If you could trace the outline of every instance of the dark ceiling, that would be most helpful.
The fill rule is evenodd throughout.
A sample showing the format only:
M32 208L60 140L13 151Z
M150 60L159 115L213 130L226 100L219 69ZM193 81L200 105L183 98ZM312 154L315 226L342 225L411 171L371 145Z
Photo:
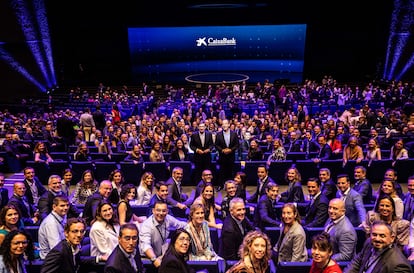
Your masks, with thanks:
M308 24L305 61L305 76L319 79L324 74L332 74L337 78L347 80L351 78L370 77L376 73L376 68L383 59L392 8L391 1L333 1L291 0L287 1L271 0L245 0L213 1L209 0L169 1L152 0L114 1L46 0L47 13L56 68L61 82L71 84L75 77L80 63L90 71L87 79L92 84L101 81L128 82L129 64L127 28L133 26L223 25L286 24L293 23ZM0 42L6 42L8 46L13 48L15 54L24 56L24 38L10 5L10 0L0 2ZM9 67L0 62L0 77L19 79ZM16 84L9 81L5 84L10 88ZM29 83L25 88L31 88Z

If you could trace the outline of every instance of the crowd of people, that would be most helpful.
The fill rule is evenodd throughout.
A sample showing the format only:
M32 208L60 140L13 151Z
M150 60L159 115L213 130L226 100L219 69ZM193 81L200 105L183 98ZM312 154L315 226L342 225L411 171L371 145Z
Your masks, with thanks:
M210 86L203 95L166 85L167 100L157 102L146 84L134 95L126 87L120 92L101 86L95 95L79 96L71 92L72 104L86 100L91 104L80 113L71 110L29 114L3 111L1 115L5 139L1 145L7 157L17 159L23 165L24 181L15 182L10 196L4 186L4 175L0 176L1 209L0 214L0 266L12 272L23 272L23 259L34 259L33 249L39 250L39 257L43 262L41 272L75 272L79 267L105 263L105 272L143 272L142 259L148 259L159 272L193 272L185 261L222 260L238 261L228 272L268 272L270 263L312 261L311 272L341 272L337 262L348 261L345 272L390 272L399 267L402 272L412 272L409 261L414 260L413 214L414 192L414 175L407 178L407 194L403 190L395 169L401 161L409 160L413 156L414 128L413 86L395 82L382 86L370 83L361 88L339 84L330 77L325 77L320 84L310 80L293 89L283 85L277 88L267 80L252 87L242 84ZM45 182L39 180L33 167L24 167L28 159L46 165L56 160L54 152L66 152L73 161L111 161L116 154L123 154L123 160L138 164L149 162L190 161L193 167L191 175L178 166L168 170L168 180L156 181L156 174L146 171L132 184L124 182L124 175L120 169L113 170L107 179L97 180L93 169L84 170L79 181L72 181L73 171L69 168L61 174L51 174ZM301 153L317 166L327 160L341 160L343 171L352 167L353 178L344 172L333 177L329 168L318 168L318 176L302 180L301 169L293 165L287 169L283 181L276 181L268 175L273 162L285 161L291 153ZM234 168L234 161L258 161L256 190L250 194L246 189L247 174ZM367 177L372 161L391 160L391 167L385 171L377 192ZM148 97L153 102L150 107L126 117L120 109L131 103L148 102ZM334 104L339 111L310 113L309 107L316 103ZM33 241L25 231L25 226L38 226L38 247L32 247ZM182 178L189 175L194 195L188 196L182 189ZM257 109L251 114L242 111L241 104L248 101L257 103ZM273 246L267 232L268 227L277 227L281 231ZM358 229L366 233L366 242L357 255ZM311 239L307 237L306 228L321 227L321 233ZM160 107L176 101L170 115L158 112ZM214 245L210 233L220 229L219 245ZM136 215L133 206L148 206L146 214ZM112 110L107 114L100 109L102 103L112 103ZM216 193L222 191L223 198L218 202ZM281 184L287 184L286 191L279 192ZM100 159L93 157L92 149L96 150Z

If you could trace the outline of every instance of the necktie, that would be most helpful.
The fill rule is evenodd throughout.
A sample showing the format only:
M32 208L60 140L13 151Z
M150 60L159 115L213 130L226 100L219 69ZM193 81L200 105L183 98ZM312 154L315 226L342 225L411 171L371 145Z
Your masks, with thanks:
M333 228L334 224L334 223L331 219L329 223L325 228L325 232L329 233L332 228Z
M133 255L129 255L128 258L130 262L132 267L133 267L135 272L137 271L137 266Z
M312 206L314 202L314 196L310 196L310 206Z

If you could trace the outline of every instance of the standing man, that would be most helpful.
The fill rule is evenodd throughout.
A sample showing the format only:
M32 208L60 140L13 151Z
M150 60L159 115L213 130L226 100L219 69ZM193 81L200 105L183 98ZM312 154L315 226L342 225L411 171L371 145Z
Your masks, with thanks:
M190 148L194 151L194 155L193 159L195 167L194 172L194 181L198 181L200 179L202 171L206 169L211 170L211 162L212 160L211 155L211 151L214 145L212 136L211 132L206 131L206 127L205 123L201 122L198 126L198 132L192 133L190 140Z
M230 214L224 219L221 233L219 251L219 256L226 260L238 260L242 257L239 257L238 252L239 248L243 241L244 236L250 231L255 229L250 222L245 216L246 212L245 204L243 199L236 197L230 201Z
M309 204L306 208L306 213L304 218L302 221L302 226L307 227L323 227L326 222L328 218L328 209L329 201L327 197L323 195L320 189L321 182L315 178L309 178L307 182L307 186L310 198Z
M374 222L371 229L370 237L365 244L361 252L356 256L354 258L343 271L345 273L357 273L361 272L380 273L393 273L397 272L402 273L413 273L412 268L410 263L398 247L394 244L395 236L391 227L384 222L379 220Z
M40 250L40 258L44 259L51 249L57 245L61 240L65 239L64 232L64 226L66 223L67 218L67 214L69 207L69 202L68 197L63 195L57 196L53 199L53 206L52 210L43 220L40 225L38 233L38 237Z
M65 239L59 242L47 255L41 268L41 273L67 273L86 272L80 269L81 266L96 266L97 263L106 261L107 256L81 256L81 243L86 232L86 224L82 218L69 218L65 226L64 231Z
M89 107L86 107L80 117L80 126L84 133L85 141L90 141L90 135L92 131L92 127L95 127L95 123Z
M345 214L345 205L344 201L338 198L330 200L328 209L329 219L325 226L325 232L329 233L333 251L332 259L339 261L350 261L355 254L356 250L357 239L357 235L355 230L348 218Z
M99 104L97 104L96 107L96 109L92 114L96 129L101 131L102 133L105 126L105 115L102 111L101 109L101 105Z
M137 254L138 236L138 229L136 225L131 223L127 223L121 226L118 239L119 244L112 252L108 258L105 265L104 272L107 273L140 273L144 272L143 265L139 251Z
M345 174L342 174L337 176L337 185L338 189L337 193L337 197L344 201L346 210L345 214L349 219L354 227L359 226L365 220L366 214L366 210L363 203L361 195L353 189L351 188L350 183L349 176Z
M65 148L64 146L64 151L69 151L69 146L75 144L75 139L76 133L74 128L76 124L75 123L71 118L71 112L68 108L63 115L57 119L56 126L56 131L59 137L61 137L63 141Z
M236 151L239 149L239 141L236 133L232 130L230 130L230 124L229 120L225 119L222 122L222 131L216 134L215 146L218 152L219 157L218 161L220 168L218 174L218 192L224 186L224 182L234 177L234 164Z

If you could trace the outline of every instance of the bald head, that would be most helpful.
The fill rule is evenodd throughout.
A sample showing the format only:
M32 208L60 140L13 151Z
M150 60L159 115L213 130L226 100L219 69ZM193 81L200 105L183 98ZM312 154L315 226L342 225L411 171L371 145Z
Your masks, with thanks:
M344 215L345 215L345 204L343 200L338 198L334 198L329 202L328 213L331 220L336 220L340 218Z

